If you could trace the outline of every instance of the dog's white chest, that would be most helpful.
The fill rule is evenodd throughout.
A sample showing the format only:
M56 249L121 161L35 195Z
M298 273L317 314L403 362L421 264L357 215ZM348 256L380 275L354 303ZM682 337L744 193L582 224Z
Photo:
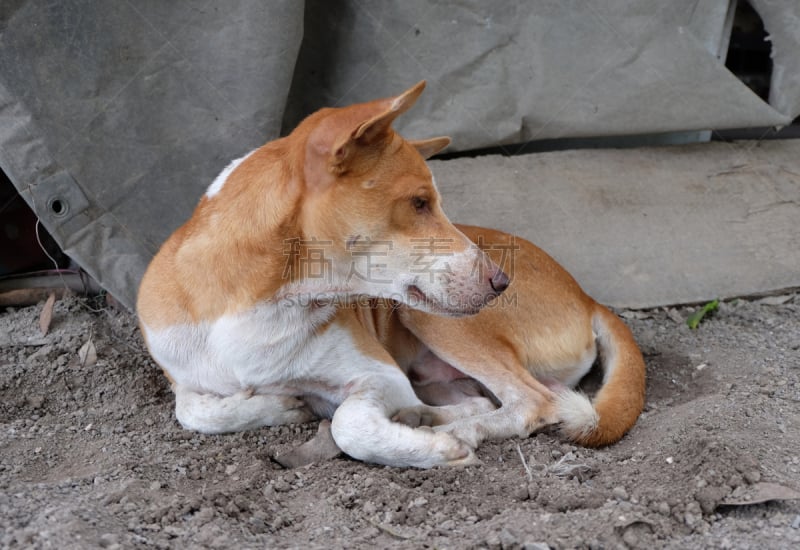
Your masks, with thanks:
M325 359L325 350L335 351L353 343L335 324L319 332L319 327L329 321L336 312L335 306L302 307L282 302L269 302L239 313L225 316L210 322L178 325L159 330L151 330L144 325L152 355L178 385L212 393L229 394L249 388L260 390L269 388L271 393L280 393L283 387L287 393L293 393L292 381L307 377L318 377L317 365ZM330 353L337 357L341 353Z

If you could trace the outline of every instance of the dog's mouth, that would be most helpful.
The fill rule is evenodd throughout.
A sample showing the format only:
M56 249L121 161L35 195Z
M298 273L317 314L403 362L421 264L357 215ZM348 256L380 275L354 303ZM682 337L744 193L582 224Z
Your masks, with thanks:
M467 304L468 307L453 307L451 304L429 297L418 285L412 284L406 287L406 292L409 300L408 305L414 308L440 315L452 317L459 317L477 314L481 308L471 304Z
M407 288L407 293L412 302L424 304L430 306L436 305L434 301L430 298L416 285L411 284Z

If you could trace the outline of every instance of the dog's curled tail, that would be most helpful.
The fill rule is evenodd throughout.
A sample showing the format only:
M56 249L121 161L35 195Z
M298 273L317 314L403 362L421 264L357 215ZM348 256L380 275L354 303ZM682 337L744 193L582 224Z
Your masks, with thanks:
M593 330L596 334L603 371L602 386L591 402L584 393L568 390L557 393L558 416L561 422L561 430L567 437L584 446L599 447L616 442L634 425L644 407L645 389L645 364L641 353L630 331L623 321L605 307L597 304L592 319Z

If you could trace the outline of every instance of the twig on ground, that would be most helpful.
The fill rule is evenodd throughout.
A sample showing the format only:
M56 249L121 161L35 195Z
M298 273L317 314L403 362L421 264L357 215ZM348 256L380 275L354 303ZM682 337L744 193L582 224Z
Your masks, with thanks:
M516 446L519 456L526 473L528 480L532 482L533 476L532 472L527 463L522 452L519 444L517 442Z
M383 531L389 535L398 539L403 540L408 540L414 537L411 535L405 535L398 532L390 527L380 523L371 519L368 519L368 522L378 529Z

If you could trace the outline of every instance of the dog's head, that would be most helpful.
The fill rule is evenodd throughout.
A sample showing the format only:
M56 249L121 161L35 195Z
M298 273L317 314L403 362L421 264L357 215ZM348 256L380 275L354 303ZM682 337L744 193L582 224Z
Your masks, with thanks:
M337 109L324 109L306 119L295 132L304 144L303 161L304 196L298 219L303 235L307 267L312 268L311 259L324 264L316 266L318 276L327 268L337 287L347 293L389 298L428 312L455 316L475 313L508 286L509 280L505 273L451 223L442 210L440 196L425 160L448 145L451 139L443 137L408 142L391 128L395 118L410 108L422 92L425 82L420 82L399 96Z

